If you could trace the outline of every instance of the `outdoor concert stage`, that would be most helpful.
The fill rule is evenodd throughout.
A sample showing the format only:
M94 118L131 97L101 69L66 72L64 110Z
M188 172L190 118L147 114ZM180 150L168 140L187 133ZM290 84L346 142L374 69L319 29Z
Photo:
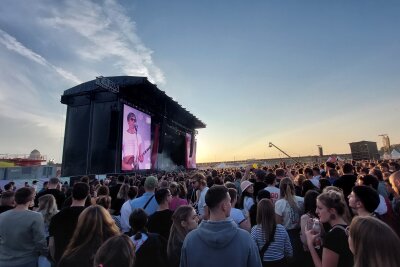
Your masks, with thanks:
M100 77L66 90L61 97L61 103L66 104L67 108L62 166L62 176L132 172L143 170L167 170L175 168L196 168L196 129L205 128L206 125L149 81L145 77L117 76L115 77Z

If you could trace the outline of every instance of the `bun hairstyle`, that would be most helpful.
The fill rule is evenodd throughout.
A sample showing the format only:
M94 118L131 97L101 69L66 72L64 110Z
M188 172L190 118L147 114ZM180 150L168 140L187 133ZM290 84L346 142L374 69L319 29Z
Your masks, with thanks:
M344 216L346 212L346 203L344 200L343 196L340 192L333 190L327 190L319 195L317 198L319 201L323 203L323 205L330 209L335 209L338 215L340 216Z

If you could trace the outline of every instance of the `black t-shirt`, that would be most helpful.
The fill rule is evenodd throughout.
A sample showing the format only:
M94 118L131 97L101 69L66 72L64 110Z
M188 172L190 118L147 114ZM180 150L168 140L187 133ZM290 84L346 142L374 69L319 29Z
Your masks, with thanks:
M35 202L35 206L38 206L38 199L42 196L48 194L50 194L54 196L56 200L57 206L57 207L60 211L63 207L64 202L66 197L65 198L65 194L61 191L57 189L47 189L45 190L40 192L36 195Z
M345 197L345 200L348 201L347 197L349 196L352 190L352 189L355 185L357 178L355 175L342 175L341 177L334 182L334 186L335 186L342 189Z
M67 207L52 217L49 227L49 233L50 237L54 237L55 253L55 261L57 262L59 261L67 246L72 237L77 225L78 218L81 213L86 207Z
M167 248L167 240L157 234L147 233L148 238L136 252L136 258L135 267L147 267L151 266L164 267L168 266L167 263L168 263L166 250Z
M336 225L325 235L323 247L331 250L339 255L338 267L353 267L354 263L353 255L349 248L348 242L348 238L345 232L346 225Z
M171 226L172 224L172 216L173 212L171 210L167 209L165 210L156 212L149 217L148 224L148 231L151 233L155 233L159 234L165 238L167 240L168 240Z
M257 196L258 192L263 189L267 187L267 184L263 182L257 181L254 184L254 189L253 196Z
M6 211L13 209L15 207L9 206L0 206L0 214Z

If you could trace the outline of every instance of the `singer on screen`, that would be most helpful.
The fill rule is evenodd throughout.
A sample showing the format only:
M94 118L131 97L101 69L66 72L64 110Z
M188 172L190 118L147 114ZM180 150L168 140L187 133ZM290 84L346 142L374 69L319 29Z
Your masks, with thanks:
M122 170L139 170L139 162L143 162L144 157L143 156L143 144L141 135L137 132L138 126L136 116L134 113L130 112L127 116L128 129L123 133L122 158Z

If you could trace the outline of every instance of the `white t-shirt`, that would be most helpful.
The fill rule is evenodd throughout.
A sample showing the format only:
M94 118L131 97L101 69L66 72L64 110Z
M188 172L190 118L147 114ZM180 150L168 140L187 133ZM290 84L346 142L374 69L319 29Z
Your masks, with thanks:
M231 209L230 215L229 219L230 218L237 223L238 227L240 224L241 223L246 220L246 218L243 213L240 209L232 208Z
M280 198L280 189L274 186L269 186L264 189L265 190L269 192L270 192L271 200L274 205Z
M205 187L201 192L200 190L200 194L198 202L198 207L199 215L202 216L204 215L204 208L206 204L205 201L205 196L209 188L207 187Z
M248 215L249 213L250 208L254 205L254 199L251 197L247 197L247 195L244 199L244 201L243 206L244 206L243 210L244 214Z
M301 197L295 196L295 200L297 203L298 208L299 208L297 212L291 207L287 200L283 199L279 199L275 204L275 213L280 216L282 217L282 225L288 230L300 228L300 219L304 209L304 199Z
M374 211L378 214L381 215L383 215L387 213L387 208L388 210L386 203L386 202L383 196L379 194L380 202L376 210Z
M136 157L134 158L137 159L139 155L139 148L142 143L142 139L140 134L132 134L128 132L125 132L123 138L123 149L122 147L123 157L124 157L132 155Z

